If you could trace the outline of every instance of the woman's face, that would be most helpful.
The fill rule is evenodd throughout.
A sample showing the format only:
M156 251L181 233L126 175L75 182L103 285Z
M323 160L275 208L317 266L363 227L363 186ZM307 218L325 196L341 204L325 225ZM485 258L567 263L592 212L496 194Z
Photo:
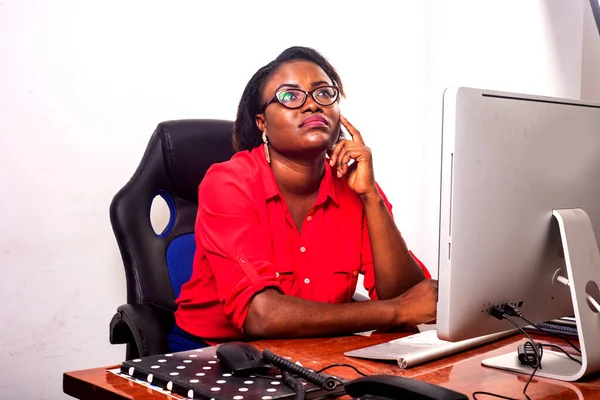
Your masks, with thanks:
M336 142L340 132L339 111L339 104L336 100L331 106L323 106L318 104L310 94L303 105L296 109L289 109L275 101L268 106L263 113L256 116L256 122L262 133L266 130L270 148L280 154L292 157L309 157L323 154L330 146ZM317 64L306 61L293 61L281 65L266 83L262 94L261 105L274 97L276 92L286 88L291 89L296 88L309 92L321 86L333 86L332 81L328 76Z

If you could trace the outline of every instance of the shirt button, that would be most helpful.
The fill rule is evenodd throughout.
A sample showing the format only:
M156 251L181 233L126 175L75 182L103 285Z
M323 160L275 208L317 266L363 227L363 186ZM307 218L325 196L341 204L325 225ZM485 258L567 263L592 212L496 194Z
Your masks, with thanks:
M309 222L312 220L312 216L308 216L307 218L307 222L308 220Z
M277 279L280 275L278 272L276 272L275 276Z
M358 276L358 271L354 270L356 271L353 271L353 276L356 276L354 277Z
M310 282L310 281L307 277L304 281L305 284L309 284Z
M300 249L301 252L305 252L306 250L306 249L303 245Z

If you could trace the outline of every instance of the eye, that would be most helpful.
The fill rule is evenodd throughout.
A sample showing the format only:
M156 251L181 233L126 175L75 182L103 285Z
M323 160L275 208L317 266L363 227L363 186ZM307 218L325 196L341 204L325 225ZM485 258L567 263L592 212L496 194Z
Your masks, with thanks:
M277 96L280 102L285 103L289 103L297 100L298 99L298 95L296 91L292 90L285 90L277 93Z
M321 88L317 89L316 95L321 98L328 99L335 97L336 92L334 88L328 87L323 87L325 88Z

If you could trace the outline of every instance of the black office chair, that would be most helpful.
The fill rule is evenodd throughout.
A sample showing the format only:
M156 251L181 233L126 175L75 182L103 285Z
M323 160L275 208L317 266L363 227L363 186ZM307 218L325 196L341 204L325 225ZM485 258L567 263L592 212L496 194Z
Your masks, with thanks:
M130 359L169 352L167 336L174 324L175 301L182 285L191 277L193 255L195 251L194 226L198 203L198 187L208 168L214 163L226 161L233 155L232 140L233 122L216 120L179 120L160 123L151 137L140 164L130 180L115 196L110 207L110 218L124 264L127 287L127 304L120 306L110 323L110 344L127 344L126 359ZM150 220L151 204L156 196L162 197L168 206L170 214L169 222L162 232L155 232Z

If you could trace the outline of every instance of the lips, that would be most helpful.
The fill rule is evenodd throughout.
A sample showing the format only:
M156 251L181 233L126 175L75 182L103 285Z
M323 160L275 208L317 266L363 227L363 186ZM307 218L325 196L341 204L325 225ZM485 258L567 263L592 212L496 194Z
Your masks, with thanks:
M311 115L306 117L300 122L300 127L326 127L327 125L327 121L323 116L317 115Z

